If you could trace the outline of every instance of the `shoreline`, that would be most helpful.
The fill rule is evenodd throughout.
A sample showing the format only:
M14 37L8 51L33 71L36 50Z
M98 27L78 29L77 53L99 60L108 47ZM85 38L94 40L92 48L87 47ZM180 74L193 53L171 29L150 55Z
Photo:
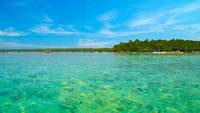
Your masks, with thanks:
M17 51L3 52L0 51L0 54L4 54L15 53L42 53L46 54L59 53L95 53L102 54L107 53L122 54L200 54L200 52L101 52L95 51L97 52L91 51L92 52L86 51L87 52L81 51L77 51L73 52L69 51L57 51L47 52L49 53L42 51Z

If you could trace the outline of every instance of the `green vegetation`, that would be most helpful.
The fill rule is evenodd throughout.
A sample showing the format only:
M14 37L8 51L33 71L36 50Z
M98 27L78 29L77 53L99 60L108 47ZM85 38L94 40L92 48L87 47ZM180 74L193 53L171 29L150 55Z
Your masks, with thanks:
M44 52L46 53L50 53L52 51L49 49L45 49Z
M0 49L0 52L6 53L9 52L42 52L46 53L57 52L200 52L200 41L186 40L177 39L167 40L149 40L147 39L142 41L137 39L133 41L131 40L128 42L122 42L119 44L113 46L113 48L69 48L57 49L53 48L43 49Z
M113 49L114 52L178 52L176 51L183 52L195 52L200 51L200 41L184 40L179 39L165 40L147 40L141 41L137 39L133 41L131 39L129 42L125 43L121 43L114 46Z

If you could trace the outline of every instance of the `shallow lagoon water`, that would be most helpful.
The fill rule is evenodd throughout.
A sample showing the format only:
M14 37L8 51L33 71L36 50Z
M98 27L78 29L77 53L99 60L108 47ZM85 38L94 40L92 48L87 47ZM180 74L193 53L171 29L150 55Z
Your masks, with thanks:
M200 113L200 54L194 54L170 55L146 54L118 54L106 53L102 54L98 53L54 53L50 54L38 53L9 53L5 54L0 54L0 113Z

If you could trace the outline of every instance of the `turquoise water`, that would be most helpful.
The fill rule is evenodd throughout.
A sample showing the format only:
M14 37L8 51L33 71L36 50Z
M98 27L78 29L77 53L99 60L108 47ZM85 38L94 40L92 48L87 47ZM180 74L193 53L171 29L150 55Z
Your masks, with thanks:
M200 113L200 54L169 55L139 54L118 54L106 53L102 54L98 53L54 53L50 54L38 53L9 53L5 54L0 54L0 113Z

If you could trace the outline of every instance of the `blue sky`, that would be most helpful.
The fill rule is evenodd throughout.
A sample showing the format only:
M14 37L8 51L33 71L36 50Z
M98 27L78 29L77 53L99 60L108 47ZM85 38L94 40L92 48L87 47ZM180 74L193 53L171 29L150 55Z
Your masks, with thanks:
M137 39L170 39L174 38L183 39L200 40L200 4L199 0L123 0L0 0L0 49L8 48L61 48L94 47L110 47L120 42Z

